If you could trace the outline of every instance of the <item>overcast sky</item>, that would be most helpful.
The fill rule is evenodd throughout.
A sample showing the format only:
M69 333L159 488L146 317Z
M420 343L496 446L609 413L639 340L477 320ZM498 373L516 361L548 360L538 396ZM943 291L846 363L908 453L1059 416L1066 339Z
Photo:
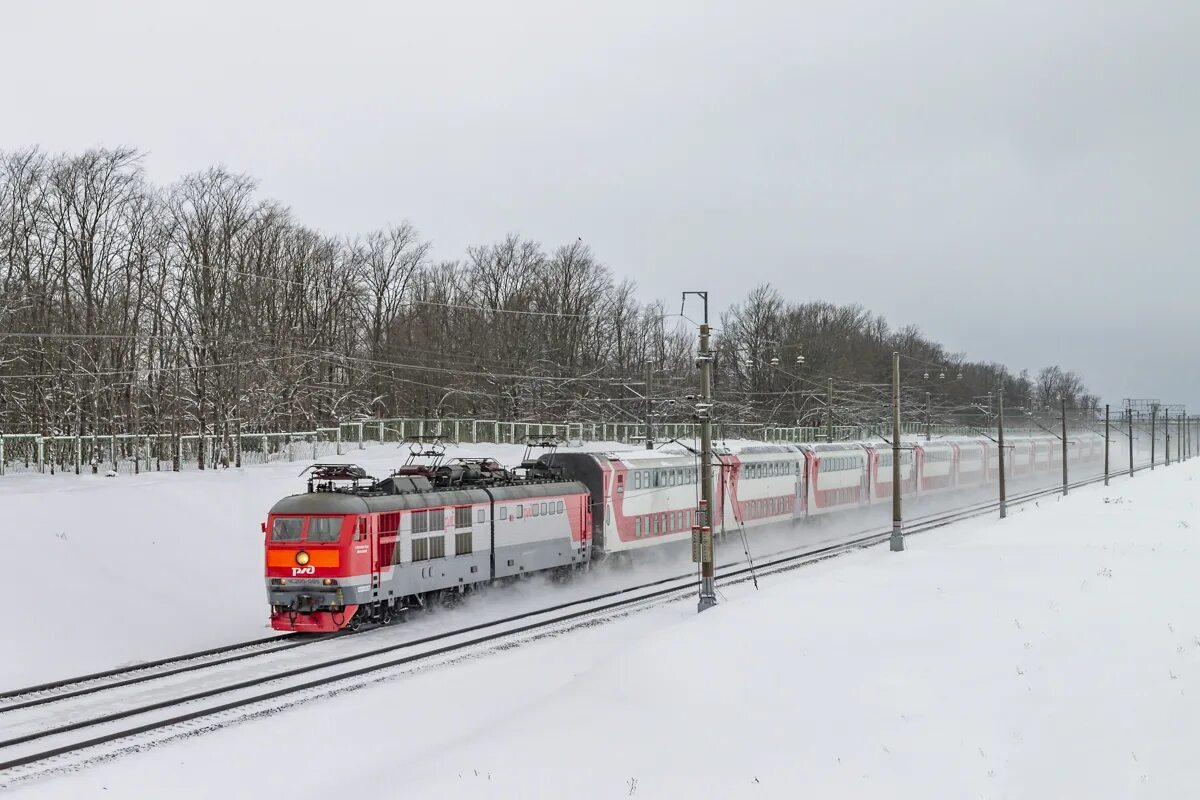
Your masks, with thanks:
M434 244L437 258L458 258L466 247L517 232L552 246L582 237L617 276L637 279L644 297L676 304L682 289L709 289L719 308L767 280L791 299L860 303L897 325L913 323L952 349L1018 369L1054 363L1079 370L1106 402L1132 395L1200 406L1200 151L1200 1L990 2L552 2L36 2L3 4L0 149L38 144L51 152L125 143L145 150L147 174L161 184L218 162L259 179L262 193L291 205L300 221L330 233L357 233L408 218Z

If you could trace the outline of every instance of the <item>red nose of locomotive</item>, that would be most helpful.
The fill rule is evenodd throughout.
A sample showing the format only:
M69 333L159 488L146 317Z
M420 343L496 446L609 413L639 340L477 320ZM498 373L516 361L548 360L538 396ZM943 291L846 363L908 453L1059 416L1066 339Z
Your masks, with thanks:
M347 553L356 518L345 516L298 516L272 515L267 524L266 561L266 580L273 628L286 631L326 633L342 629L355 614L358 605L347 602L347 567L353 562L353 553Z

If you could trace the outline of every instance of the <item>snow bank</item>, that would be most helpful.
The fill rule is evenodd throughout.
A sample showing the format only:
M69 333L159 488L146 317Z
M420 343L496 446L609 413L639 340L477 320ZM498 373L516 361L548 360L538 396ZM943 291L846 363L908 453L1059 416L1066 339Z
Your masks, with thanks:
M1200 519L1195 504L1199 461L1015 509L1009 521L980 520L912 538L903 555L877 548L761 580L758 593L747 584L726 588L721 606L698 617L692 600L662 605L618 621L404 677L26 787L28 797L267 796L285 789L289 797L654 797L1182 797L1200 794L1194 754L1200 742L1200 621L1197 617Z

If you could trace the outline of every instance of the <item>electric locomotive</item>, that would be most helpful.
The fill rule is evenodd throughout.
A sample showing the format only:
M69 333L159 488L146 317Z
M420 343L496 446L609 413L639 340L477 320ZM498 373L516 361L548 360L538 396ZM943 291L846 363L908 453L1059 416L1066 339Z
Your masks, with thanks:
M591 512L587 487L527 461L523 475L506 469L492 459L457 459L445 464L409 465L378 481L356 465L318 464L311 467L307 492L282 499L273 506L264 525L267 588L273 629L320 633L372 623L387 624L406 611L436 602L450 602L481 584L547 570L569 571L586 565L590 557Z

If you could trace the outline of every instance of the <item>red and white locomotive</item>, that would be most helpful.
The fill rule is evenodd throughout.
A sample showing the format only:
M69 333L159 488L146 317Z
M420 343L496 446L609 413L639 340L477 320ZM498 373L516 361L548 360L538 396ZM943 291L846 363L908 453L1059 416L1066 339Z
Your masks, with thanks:
M277 501L264 524L267 586L274 629L327 633L368 622L386 623L408 608L421 607L446 592L458 593L474 585L525 574L584 565L590 558L591 511L589 493L580 483L534 472L521 478L489 459L460 459L445 465L405 468L378 482L355 465L314 465L307 492Z
M306 492L276 502L264 524L267 586L272 624L277 630L330 632L368 622L387 623L404 611L461 594L483 584L544 571L571 571L599 558L690 540L700 493L700 460L693 451L676 449L611 453L551 452L513 472L490 459L457 459L445 464L409 465L378 481L356 465L314 465ZM892 499L891 446L873 443L758 444L716 453L712 526L753 528L851 510ZM901 455L901 495L914 496L984 487L998 478L998 447L990 438L962 438L906 443ZM1051 437L1011 438L1005 470L1016 481L1054 476L1061 467L1061 441ZM1097 471L1103 456L1103 437L1089 435L1070 443L1070 464L1082 471Z

